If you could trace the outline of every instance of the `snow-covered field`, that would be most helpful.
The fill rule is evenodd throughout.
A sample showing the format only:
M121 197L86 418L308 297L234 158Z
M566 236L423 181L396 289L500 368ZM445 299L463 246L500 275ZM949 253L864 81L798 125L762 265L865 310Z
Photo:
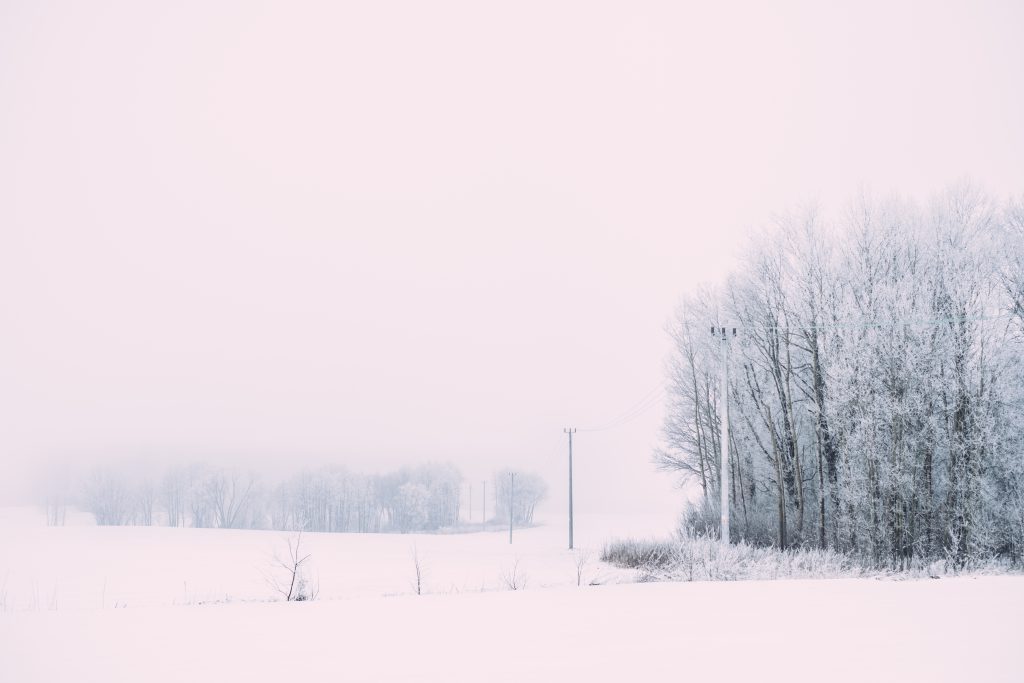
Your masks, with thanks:
M295 534L267 531L150 527L96 527L88 514L72 514L64 527L47 527L42 513L28 508L0 508L0 604L6 587L7 610L84 609L271 600L276 597L266 578L273 578L273 556L287 556L287 541ZM414 549L423 570L423 591L429 593L460 593L505 589L505 578L514 567L528 589L576 584L576 554L567 550L567 528L562 519L549 518L545 524L526 529L516 529L510 546L506 527L484 533L432 534L349 534L307 533L302 536L303 551L310 553L309 577L319 585L319 599L392 596L414 592ZM630 580L633 574L599 563L600 546L612 536L669 535L674 520L668 517L582 515L576 520L576 549L589 555L583 574L588 583Z
M1020 651L1024 644L1024 577L989 577L910 581L859 580L606 585L577 588L573 556L565 548L562 524L518 531L510 549L506 531L445 536L307 535L322 598L312 603L274 603L263 577L269 556L282 544L282 533L152 528L43 527L27 510L5 510L0 517L0 583L8 604L0 617L0 681L270 681L299 680L410 681L528 681L736 680L1023 680ZM628 573L599 564L595 548L610 535L665 533L672 521L583 517L577 530L581 544L595 549L585 577L607 583L628 579ZM427 596L413 595L412 544L425 564ZM504 591L502 576L516 560L527 580L526 591Z

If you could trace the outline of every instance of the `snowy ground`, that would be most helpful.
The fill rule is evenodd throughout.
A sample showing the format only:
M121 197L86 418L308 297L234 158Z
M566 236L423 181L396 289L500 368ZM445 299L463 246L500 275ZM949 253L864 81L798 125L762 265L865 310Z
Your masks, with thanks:
M242 602L270 597L258 569L279 533L134 528L108 529L80 526L46 529L10 512L0 516L0 582L6 573L8 602L20 603L0 614L0 681L270 681L299 680L406 681L529 681L738 680L1023 680L1020 651L1024 643L1024 577L989 577L910 581L853 580L575 586L575 565L561 543L560 525L523 531L510 551L504 533L408 537L397 536L309 535L325 598L313 603ZM582 540L593 546L606 535L646 531L639 519L613 530L613 520L583 520ZM431 596L411 595L411 561L407 552L413 539L426 562ZM526 591L495 590L504 564L518 557L529 580ZM200 606L192 604L201 592L227 595L235 602ZM589 574L613 580L621 575L594 561ZM188 580L196 586L189 601L175 584ZM49 609L49 581L56 581L56 609Z
M5 591L8 610L107 608L271 600L276 596L267 581L275 554L287 556L288 532L146 527L95 527L87 514L72 515L65 527L47 527L42 513L26 508L0 509L0 602ZM424 592L459 593L505 589L505 577L514 566L528 589L576 584L576 554L567 550L567 528L561 519L553 518L541 526L515 530L510 546L507 528L480 533L436 534L302 534L303 550L311 554L310 575L319 585L321 599L393 596L414 592L414 548L424 571ZM587 583L631 580L633 574L598 562L601 545L611 537L669 535L672 518L583 515L576 520L576 549L590 556L583 573Z

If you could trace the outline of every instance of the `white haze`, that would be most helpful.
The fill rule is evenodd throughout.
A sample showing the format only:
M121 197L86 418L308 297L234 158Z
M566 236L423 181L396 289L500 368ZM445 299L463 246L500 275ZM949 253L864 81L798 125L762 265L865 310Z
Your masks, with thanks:
M526 2L3 2L0 6L0 498L23 499L43 462L68 462L84 467L110 458L159 462L209 460L283 472L306 463L341 462L365 471L430 460L451 460L474 482L506 465L539 471L550 482L553 506L564 499L565 426L585 428L611 421L661 385L668 338L662 329L680 295L702 281L722 278L745 231L789 206L815 201L834 209L863 186L922 197L966 176L1000 196L1024 189L1023 5L1019 3L822 3ZM678 505L679 493L649 462L662 420L658 404L619 428L576 435L577 503L590 510L665 511Z

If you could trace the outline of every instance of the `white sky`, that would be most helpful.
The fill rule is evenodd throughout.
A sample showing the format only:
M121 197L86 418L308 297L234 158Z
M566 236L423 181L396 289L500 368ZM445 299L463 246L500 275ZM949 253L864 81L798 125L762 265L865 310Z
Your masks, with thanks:
M744 232L776 211L814 200L833 207L863 186L920 196L966 176L1002 195L1024 189L1024 3L965 3L808 3L768 9L780 3L544 2L52 2L0 0L0 456L5 472L0 497L18 494L37 464L54 457L84 463L107 457L220 460L266 467L335 460L366 470L431 459L452 459L475 481L506 463L546 475L557 507L565 497L565 425L596 425L619 415L660 384L668 343L663 328L678 298L700 281L721 279ZM649 454L659 439L660 405L618 429L577 436L577 499L583 510L669 511L679 504L670 477L654 473Z

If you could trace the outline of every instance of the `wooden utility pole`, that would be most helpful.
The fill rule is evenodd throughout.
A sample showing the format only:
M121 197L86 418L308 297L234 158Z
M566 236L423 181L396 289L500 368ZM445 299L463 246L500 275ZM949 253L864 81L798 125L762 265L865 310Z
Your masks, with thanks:
M513 532L513 525L514 515L513 511L514 505L514 472L510 472L510 490L509 497L510 501L509 506L509 543L512 544Z
M722 345L721 376L721 451L720 474L720 524L721 528L720 539L723 546L730 545L729 511L729 404L728 363L729 337L726 332L726 328L722 327L719 332ZM732 337L736 336L736 328L732 328ZM712 335L715 336L715 328L711 327Z
M569 512L568 517L569 523L568 534L568 547L571 551L574 547L574 522L573 499L573 465L572 442L572 436L577 430L574 428L564 428L564 433L568 434L568 443L569 447L568 456L568 490Z

